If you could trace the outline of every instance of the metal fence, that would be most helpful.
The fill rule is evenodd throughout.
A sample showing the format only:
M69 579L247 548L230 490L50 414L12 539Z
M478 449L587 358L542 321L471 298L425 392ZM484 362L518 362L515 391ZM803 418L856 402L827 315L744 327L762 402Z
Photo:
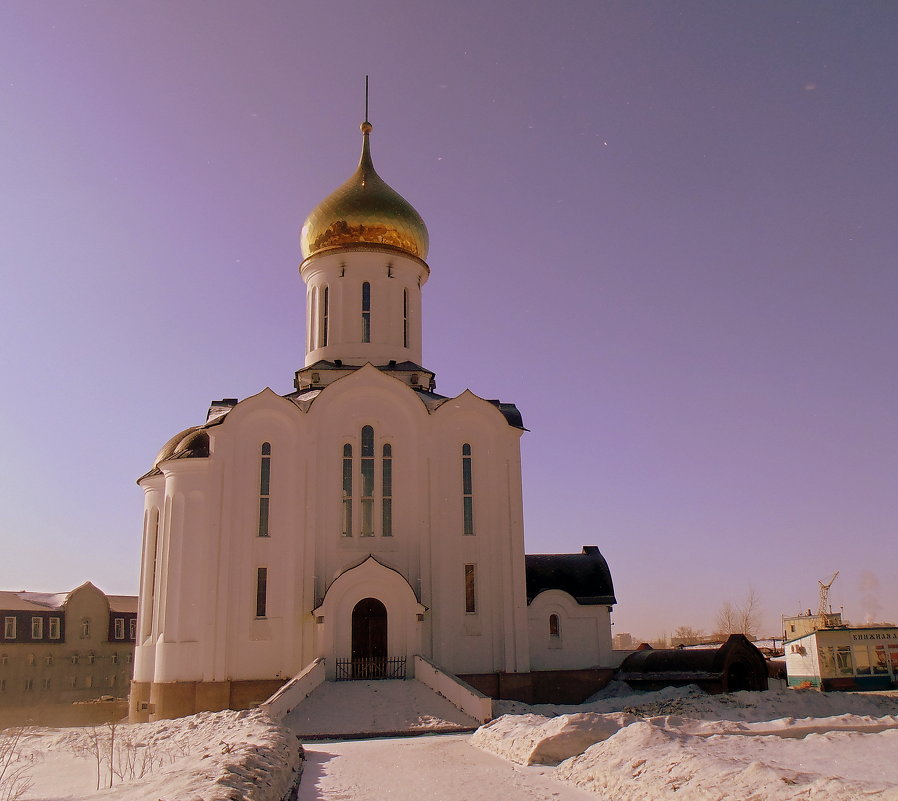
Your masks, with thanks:
M406 657L393 657L391 658L359 658L355 659L345 658L336 660L336 681L359 680L373 680L404 679L406 675Z

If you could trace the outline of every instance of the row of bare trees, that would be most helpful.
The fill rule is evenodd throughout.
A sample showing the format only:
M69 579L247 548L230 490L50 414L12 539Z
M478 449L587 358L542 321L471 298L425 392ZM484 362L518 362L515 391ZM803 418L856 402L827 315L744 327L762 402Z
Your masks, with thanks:
M751 640L757 639L762 621L762 613L759 596L753 588L749 588L741 602L725 601L718 610L713 631L708 634L703 630L688 626L678 626L671 636L664 632L648 642L654 648L665 648L673 644L694 645L709 641L722 641L732 634L741 633Z

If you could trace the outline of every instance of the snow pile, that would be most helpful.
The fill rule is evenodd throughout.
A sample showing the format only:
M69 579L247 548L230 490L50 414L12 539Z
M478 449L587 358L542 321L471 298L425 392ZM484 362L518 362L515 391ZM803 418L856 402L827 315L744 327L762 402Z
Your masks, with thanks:
M677 799L720 801L727 799L775 801L804 798L846 801L872 796L885 801L898 801L898 698L893 694L821 693L814 691L741 692L713 697L691 688L625 696L614 690L579 707L517 707L530 712L504 716L481 727L472 739L472 743L519 765L558 764L553 777L589 791L621 801Z
M297 781L303 752L293 733L258 710L207 712L184 718L148 723L73 729L29 729L21 739L20 757L32 763L29 777L33 784L23 799L79 801L96 797L98 783L103 797L120 801L157 801L162 798L183 801L281 801Z

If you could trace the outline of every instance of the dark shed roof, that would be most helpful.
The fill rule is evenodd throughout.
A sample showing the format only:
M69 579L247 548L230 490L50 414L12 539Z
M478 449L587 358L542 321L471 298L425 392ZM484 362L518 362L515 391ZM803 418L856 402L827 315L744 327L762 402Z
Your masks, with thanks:
M584 546L581 554L538 554L525 556L527 598L529 603L541 592L552 589L562 590L574 597L578 603L586 605L616 604L611 574L606 561L596 546Z

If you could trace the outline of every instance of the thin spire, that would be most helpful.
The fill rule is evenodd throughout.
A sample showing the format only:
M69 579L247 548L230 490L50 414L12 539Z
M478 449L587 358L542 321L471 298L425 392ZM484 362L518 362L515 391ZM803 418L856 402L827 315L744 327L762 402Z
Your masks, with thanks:
M364 121L368 122L369 91L369 77L366 73L365 80L365 112Z

